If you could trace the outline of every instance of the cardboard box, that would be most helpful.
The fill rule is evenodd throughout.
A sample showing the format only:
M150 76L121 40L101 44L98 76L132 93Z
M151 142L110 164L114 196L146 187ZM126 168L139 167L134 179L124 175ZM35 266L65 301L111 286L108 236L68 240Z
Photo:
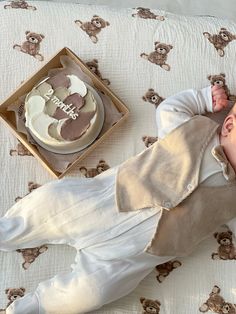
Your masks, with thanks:
M112 131L119 127L122 122L128 117L129 111L120 99L104 84L100 78L93 73L83 61L72 52L69 48L66 47L61 50L54 56L39 70L26 81L11 94L0 106L0 115L1 119L10 130L18 139L40 162L51 174L57 178L61 178L71 169L78 163L82 160L98 146L102 142L107 138ZM46 76L49 70L50 69L62 67L60 60L60 55L67 55L73 59L77 63L78 63L84 73L88 75L92 80L95 87L99 90L103 92L111 99L113 103L116 107L123 115L119 121L102 135L102 136L93 142L62 174L54 170L47 161L39 152L35 146L28 142L26 135L17 131L16 127L16 123L15 116L13 111L7 111L8 106L17 101L19 97L26 94L31 91L34 86L38 83L42 77Z

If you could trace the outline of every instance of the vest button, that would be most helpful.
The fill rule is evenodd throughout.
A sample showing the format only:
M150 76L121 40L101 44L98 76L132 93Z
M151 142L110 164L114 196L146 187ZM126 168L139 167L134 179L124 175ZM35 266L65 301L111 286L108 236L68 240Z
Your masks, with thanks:
M192 184L188 184L187 186L187 190L190 191L194 190L193 189L193 185Z
M171 203L167 201L164 201L163 203L163 207L167 209L170 209L171 207Z

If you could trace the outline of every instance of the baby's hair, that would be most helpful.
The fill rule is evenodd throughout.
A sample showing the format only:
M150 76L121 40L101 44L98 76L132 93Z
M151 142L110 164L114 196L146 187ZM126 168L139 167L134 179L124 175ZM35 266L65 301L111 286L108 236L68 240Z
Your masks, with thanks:
M228 113L227 116L231 114L232 114L236 116L236 102L235 102L231 109Z

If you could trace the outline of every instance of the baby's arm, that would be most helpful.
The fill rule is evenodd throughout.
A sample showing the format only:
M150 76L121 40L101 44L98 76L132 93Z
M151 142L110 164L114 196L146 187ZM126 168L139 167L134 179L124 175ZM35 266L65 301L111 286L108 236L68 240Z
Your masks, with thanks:
M227 104L227 97L223 88L216 86L213 87L209 86L200 90L196 90L190 89L179 93L166 99L157 107L156 112L156 119L158 132L157 135L159 138L163 138L174 129L190 119L195 115L200 115L205 114L208 112L214 112L219 111L224 108Z

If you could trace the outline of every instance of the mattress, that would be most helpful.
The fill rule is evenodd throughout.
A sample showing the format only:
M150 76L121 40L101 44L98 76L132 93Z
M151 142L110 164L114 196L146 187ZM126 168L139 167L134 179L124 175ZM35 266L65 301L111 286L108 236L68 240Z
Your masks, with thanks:
M102 159L106 163L104 169L115 166L144 150L156 140L155 110L161 100L182 90L192 88L199 89L217 81L228 87L231 96L236 95L236 39L236 23L230 20L203 16L181 16L161 10L152 9L145 12L137 8L120 9L103 6L37 1L28 2L24 7L16 8L13 3L2 1L0 5L0 74L0 101L4 100L19 85L49 60L57 51L66 46L76 53L85 62L92 62L99 72L97 73L130 109L130 115L126 122L117 129L73 170L67 176L75 176L90 175ZM217 233L205 240L190 256L175 259L170 263L154 269L139 285L134 291L127 296L103 307L92 313L130 313L193 314L207 311L207 301L211 292L221 296L226 308L236 303L235 269L236 261L220 255L221 238L229 238L234 251L235 238L226 227L222 226ZM0 308L6 308L12 291L19 295L35 290L39 282L47 279L61 272L69 271L76 252L70 247L62 245L48 245L26 252L0 252ZM0 215L4 214L17 200L39 186L54 179L29 152L24 149L6 127L0 123L0 152L1 168ZM40 59L14 49L15 45L22 45L26 40L26 32L35 32L40 38ZM97 34L96 39L90 37L75 21L90 22L95 15L105 21L106 26ZM166 60L162 62L151 62L147 57L153 52L158 51L158 45L164 45ZM214 34L217 41L223 36L227 36L226 45L218 48L210 41Z

